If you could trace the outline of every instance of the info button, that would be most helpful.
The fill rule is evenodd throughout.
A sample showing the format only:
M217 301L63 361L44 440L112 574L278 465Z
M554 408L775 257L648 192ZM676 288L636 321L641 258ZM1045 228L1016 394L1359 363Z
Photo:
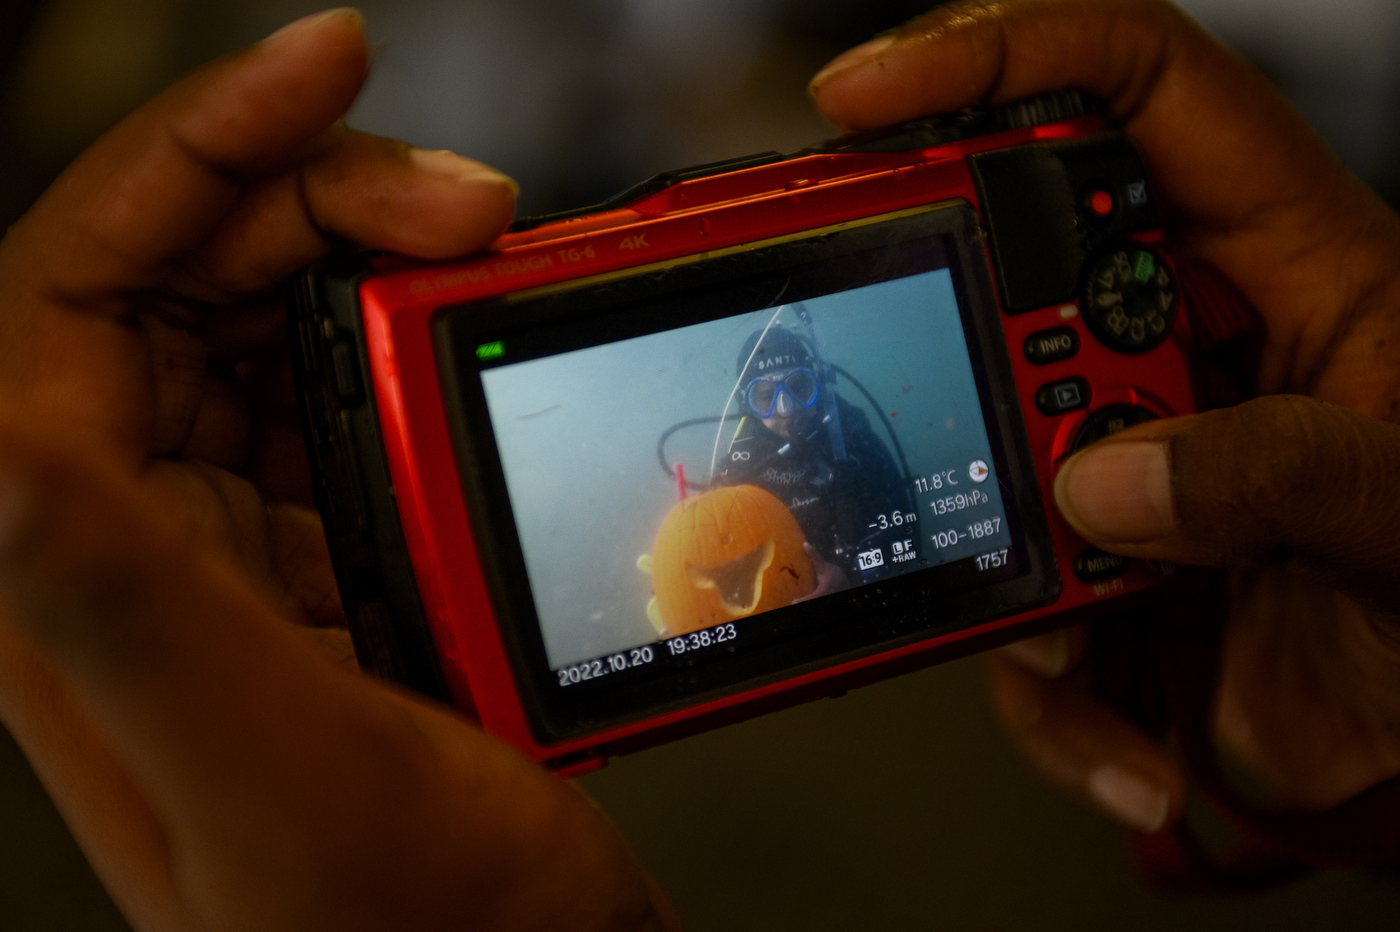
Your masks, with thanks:
M1045 365L1070 358L1076 354L1079 348L1079 340L1074 327L1059 327L1030 334L1023 343L1023 353L1033 365Z
M1086 407L1090 400L1090 390L1087 382L1081 378L1076 377L1046 384L1037 390L1035 397L1036 406L1041 413L1048 416L1055 416Z

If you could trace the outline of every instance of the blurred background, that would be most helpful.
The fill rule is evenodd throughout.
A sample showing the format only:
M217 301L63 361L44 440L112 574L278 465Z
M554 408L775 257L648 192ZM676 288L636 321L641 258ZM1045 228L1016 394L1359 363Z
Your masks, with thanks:
M1242 897L1175 899L1155 894L1133 875L1119 831L1042 786L1019 760L992 720L976 657L619 760L584 781L672 896L691 930L1008 929L1393 929L1400 914L1400 874L1383 871L1323 873L1286 889ZM522 215L594 203L655 172L763 150L794 150L832 133L805 99L805 82L830 56L928 8L930 0L371 0L361 3L375 47L374 71L348 122L358 128L475 156L520 180ZM0 226L11 224L80 149L129 110L192 67L258 39L320 4L288 0L5 0L0 3ZM1400 140L1395 117L1400 88L1400 7L1392 0L1182 0L1182 5L1274 79L1352 169L1393 203L1400 194ZM14 744L0 733L0 928L12 932L125 929Z

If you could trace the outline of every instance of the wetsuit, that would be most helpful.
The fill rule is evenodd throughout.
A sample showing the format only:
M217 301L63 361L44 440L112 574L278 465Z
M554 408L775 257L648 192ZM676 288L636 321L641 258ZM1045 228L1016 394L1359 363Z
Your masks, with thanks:
M842 568L851 582L871 582L892 574L903 562L916 560L919 537L917 526L904 522L903 516L914 511L912 493L884 443L875 435L864 412L837 396L838 413L848 458L839 464L833 455L829 432L820 415L810 418L803 426L801 435L788 440L770 431L759 418L749 415L741 419L729 445L715 483L719 485L751 484L769 491L789 508L809 543L824 559ZM899 524L893 523L896 511L901 515ZM885 515L884 528L880 528L880 515ZM878 565L871 553L879 551Z

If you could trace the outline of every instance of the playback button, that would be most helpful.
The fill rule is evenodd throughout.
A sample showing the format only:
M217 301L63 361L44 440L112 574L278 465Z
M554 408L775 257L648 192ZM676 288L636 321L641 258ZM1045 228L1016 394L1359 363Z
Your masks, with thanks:
M1046 416L1055 416L1085 407L1090 403L1090 390L1087 381L1077 376L1044 385L1036 391L1035 400L1037 409Z

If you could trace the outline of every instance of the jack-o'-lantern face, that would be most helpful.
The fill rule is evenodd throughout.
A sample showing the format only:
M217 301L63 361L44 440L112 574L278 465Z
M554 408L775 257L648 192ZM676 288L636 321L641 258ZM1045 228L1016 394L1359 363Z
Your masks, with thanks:
M674 636L784 606L815 588L815 571L803 547L804 535L786 507L770 493L751 485L716 489L679 502L666 517L657 535L652 556L653 584L664 636Z

